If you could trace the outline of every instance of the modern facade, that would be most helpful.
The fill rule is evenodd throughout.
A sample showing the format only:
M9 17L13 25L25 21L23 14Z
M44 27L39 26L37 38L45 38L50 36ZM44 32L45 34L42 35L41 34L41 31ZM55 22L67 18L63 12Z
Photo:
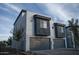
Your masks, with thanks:
M65 34L65 30L63 29L65 29L65 25L64 24L54 23L52 18L49 16L45 16L47 15L40 14L33 12L25 10L22 10L16 20L14 24L14 33L19 30L22 32L21 37L19 40L20 41L12 40L12 48L20 49L26 51L28 51L33 50L31 51L36 50L45 50L59 48L67 48L67 43Z

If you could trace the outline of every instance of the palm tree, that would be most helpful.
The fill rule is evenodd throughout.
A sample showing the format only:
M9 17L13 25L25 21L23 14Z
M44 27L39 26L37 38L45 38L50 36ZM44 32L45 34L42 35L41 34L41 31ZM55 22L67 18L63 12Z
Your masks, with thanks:
M79 27L78 24L78 19L73 19L73 18L67 22L69 22L70 29L72 32L74 36L75 46L76 48L76 45L79 45L79 40L78 27Z

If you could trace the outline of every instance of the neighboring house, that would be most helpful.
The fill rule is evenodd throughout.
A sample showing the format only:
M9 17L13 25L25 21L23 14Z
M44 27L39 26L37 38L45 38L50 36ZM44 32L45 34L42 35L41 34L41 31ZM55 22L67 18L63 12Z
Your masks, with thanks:
M75 45L73 45L74 41L74 39L73 32L69 29L72 27L67 26L66 28L66 32L67 44L67 48L75 48Z
M64 24L54 23L53 20L54 19L52 19L48 16L36 13L30 11L22 10L16 20L14 24L14 32L18 31L16 30L21 30L22 32L22 36L20 40L19 41L13 40L12 41L12 48L20 49L25 51L36 50L45 50L57 48L66 48L67 47L66 44L67 46L65 32L64 30L65 26Z
M67 48L73 48L78 47L79 49L79 46L75 43L74 36L73 32L70 30L71 28L72 27L68 26L66 28L66 36L67 44ZM78 34L79 32L79 26L78 28Z

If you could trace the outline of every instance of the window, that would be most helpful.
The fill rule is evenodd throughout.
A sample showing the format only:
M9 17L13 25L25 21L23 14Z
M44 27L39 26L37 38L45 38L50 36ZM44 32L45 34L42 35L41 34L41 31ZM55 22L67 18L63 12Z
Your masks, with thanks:
M60 26L58 26L58 34L56 34L60 37L64 37L64 27Z
M50 22L51 18L40 15L34 15L34 31L36 36L49 36L50 34Z
M64 32L64 28L63 27L59 27L59 30L62 34Z
M65 34L65 30L64 32L65 28L65 25L63 24L58 23L54 23L55 29L56 36L55 34L56 38L64 38Z
M43 20L40 19L40 28L47 28L47 21Z
M60 26L59 25L57 31L58 29L58 36L62 36L64 32L64 28Z

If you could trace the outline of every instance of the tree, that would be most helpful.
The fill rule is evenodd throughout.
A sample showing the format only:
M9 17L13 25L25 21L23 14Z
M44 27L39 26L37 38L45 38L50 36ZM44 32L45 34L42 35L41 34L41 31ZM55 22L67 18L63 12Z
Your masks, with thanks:
M13 37L10 36L8 39L7 43L10 47L12 45L12 41Z
M75 44L76 46L76 44L79 45L79 39L78 28L79 28L78 23L78 19L73 19L72 17L72 19L67 22L69 22L70 30L73 32Z
M6 47L7 45L7 41L0 41L0 47Z
M22 36L22 32L19 30L13 33L13 39L17 41L19 41Z

